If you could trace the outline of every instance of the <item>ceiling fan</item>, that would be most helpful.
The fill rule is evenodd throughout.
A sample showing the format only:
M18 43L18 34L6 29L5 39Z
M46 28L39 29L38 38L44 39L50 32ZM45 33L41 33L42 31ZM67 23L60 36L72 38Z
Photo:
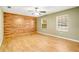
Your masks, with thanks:
M27 11L32 12L32 15L38 15L45 14L47 12L43 10L39 10L41 9L37 7L34 7L34 10L29 10Z

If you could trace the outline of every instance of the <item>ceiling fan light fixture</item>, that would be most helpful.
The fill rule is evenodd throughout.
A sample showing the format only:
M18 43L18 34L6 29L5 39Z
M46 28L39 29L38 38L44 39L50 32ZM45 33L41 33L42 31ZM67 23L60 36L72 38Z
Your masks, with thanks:
M33 13L37 16L39 16L41 14L39 13Z

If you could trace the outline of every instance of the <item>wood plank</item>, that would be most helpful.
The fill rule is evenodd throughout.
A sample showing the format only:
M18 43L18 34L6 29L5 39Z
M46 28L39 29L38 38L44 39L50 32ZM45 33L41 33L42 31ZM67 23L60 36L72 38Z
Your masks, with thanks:
M30 52L28 51L33 52L75 52L73 51L78 52L79 52L79 43L70 41L68 40L66 40L55 37L48 36L36 33L32 33L34 34L22 35L18 37L17 36L12 38L6 38L6 39L3 43L0 49L0 51L3 51L8 52L6 51L10 52L8 51L13 52L17 52L15 51L20 52L18 51L22 52L25 51L26 52Z

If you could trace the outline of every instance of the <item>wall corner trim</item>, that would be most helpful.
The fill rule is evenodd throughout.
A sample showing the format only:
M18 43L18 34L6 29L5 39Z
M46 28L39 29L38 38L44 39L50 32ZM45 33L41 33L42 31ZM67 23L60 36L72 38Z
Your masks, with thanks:
M74 39L64 37L55 35L50 34L41 32L36 31L38 32L36 33L39 33L45 35L51 36L64 39L67 40L75 42L78 42L79 44L79 41Z

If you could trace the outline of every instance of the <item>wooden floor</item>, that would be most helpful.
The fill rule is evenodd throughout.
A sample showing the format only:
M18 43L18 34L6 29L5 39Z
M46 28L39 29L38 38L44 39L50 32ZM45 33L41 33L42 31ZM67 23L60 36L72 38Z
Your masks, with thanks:
M10 38L8 43L7 41L7 45L4 41L0 49L0 51L2 51L9 52L7 51L11 52L15 51L13 52L20 52L18 51L23 52L23 51L30 52L28 51L32 52L30 51L35 52L49 52L53 51L51 52L56 51L54 52L61 51L63 52L68 51L75 51L75 52L79 51L79 43L70 41L67 40L54 37L42 35L43 34L31 34L29 35L17 37L11 39Z

